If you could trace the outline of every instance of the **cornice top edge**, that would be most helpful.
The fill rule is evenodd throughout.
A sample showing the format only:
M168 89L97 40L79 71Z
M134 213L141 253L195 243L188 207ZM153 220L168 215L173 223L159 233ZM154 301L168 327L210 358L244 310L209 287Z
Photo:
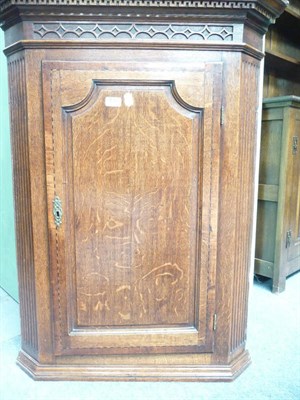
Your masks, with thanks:
M116 19L120 20L161 21L165 19L183 21L199 20L205 18L217 21L233 19L240 19L244 24L254 23L258 32L265 33L269 25L274 22L282 13L288 4L287 0L172 0L0 0L0 26L4 31L21 21L38 21L42 20L57 21L69 21L90 19L91 21Z
M119 7L152 8L157 8L180 9L184 8L193 9L254 9L260 12L267 9L270 13L269 18L277 18L288 4L288 0L180 0L182 1L176 0L0 0L0 17L5 11L14 6L17 8L38 6L51 7L63 6L67 9L73 7L84 7L88 8L95 7Z

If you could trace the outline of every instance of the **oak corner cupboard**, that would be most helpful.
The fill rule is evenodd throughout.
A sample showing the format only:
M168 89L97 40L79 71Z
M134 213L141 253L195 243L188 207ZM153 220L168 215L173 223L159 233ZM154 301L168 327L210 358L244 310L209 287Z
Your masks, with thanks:
M271 21L280 15L287 3L281 0L219 1L52 0L1 0L0 5L0 20L5 31L9 76L12 144L13 157L22 342L17 364L36 380L232 380L248 366L250 359L245 347L249 271L253 212L259 72L264 35Z

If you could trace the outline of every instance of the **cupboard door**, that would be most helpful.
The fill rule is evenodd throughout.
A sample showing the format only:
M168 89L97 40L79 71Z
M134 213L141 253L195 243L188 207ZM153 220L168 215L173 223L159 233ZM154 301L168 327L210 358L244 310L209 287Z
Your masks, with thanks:
M291 109L290 128L292 134L290 143L289 144L289 151L293 153L291 157L289 157L289 163L287 171L287 198L288 226L289 231L287 239L287 256L288 262L296 263L299 268L300 246L300 147L300 110L295 109Z
M43 67L43 83L50 261L55 349L56 354L117 354L147 352L213 352L214 333L216 248L218 202L221 81L222 63L189 64L179 63L98 63L44 62Z

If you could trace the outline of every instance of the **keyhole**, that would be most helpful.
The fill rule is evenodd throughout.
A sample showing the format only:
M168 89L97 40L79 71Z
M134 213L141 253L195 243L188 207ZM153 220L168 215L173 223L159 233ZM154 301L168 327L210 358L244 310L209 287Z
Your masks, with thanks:
M59 227L60 226L63 213L61 207L61 202L59 198L59 197L56 196L53 201L53 211L54 221L57 227Z

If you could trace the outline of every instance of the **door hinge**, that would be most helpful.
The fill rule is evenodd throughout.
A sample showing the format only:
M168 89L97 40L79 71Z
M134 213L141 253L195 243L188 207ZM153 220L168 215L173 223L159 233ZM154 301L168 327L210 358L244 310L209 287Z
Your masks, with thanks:
M217 327L217 314L214 314L213 319L213 330L216 331Z
M292 231L290 230L288 230L286 234L286 248L290 247L291 245L292 235Z
M220 115L220 125L224 125L224 106L221 106Z
M292 149L292 154L295 155L297 154L298 148L298 136L294 136L293 138Z

